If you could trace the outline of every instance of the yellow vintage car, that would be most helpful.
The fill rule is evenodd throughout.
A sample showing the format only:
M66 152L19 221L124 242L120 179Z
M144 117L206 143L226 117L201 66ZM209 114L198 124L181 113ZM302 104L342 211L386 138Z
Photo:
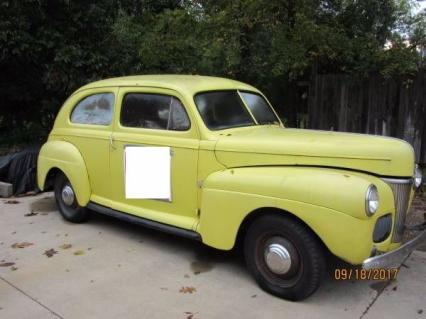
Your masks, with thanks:
M407 143L394 138L355 134L285 128L274 110L263 94L252 86L230 79L191 75L147 75L107 79L83 86L71 95L61 108L47 142L42 147L38 161L38 184L42 191L53 187L59 211L66 220L78 223L88 219L91 210L163 231L197 240L216 249L231 250L241 242L248 268L260 286L268 292L290 300L300 300L309 296L317 289L326 270L326 257L330 253L351 264L360 265L367 269L398 266L402 259L426 238L425 224L414 226L421 233L410 242L402 244L406 214L415 190L422 182L421 171L415 167L413 148Z

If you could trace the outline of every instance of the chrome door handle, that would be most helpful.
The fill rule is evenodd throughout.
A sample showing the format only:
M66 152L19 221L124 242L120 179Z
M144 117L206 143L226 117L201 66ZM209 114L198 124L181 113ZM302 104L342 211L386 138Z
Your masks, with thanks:
M109 142L110 146L114 151L116 148L114 145L114 139L112 133L109 138Z

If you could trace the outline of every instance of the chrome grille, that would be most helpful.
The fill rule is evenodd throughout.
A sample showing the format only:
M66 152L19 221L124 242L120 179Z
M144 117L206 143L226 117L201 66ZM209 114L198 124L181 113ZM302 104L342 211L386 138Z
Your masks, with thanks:
M393 192L395 205L395 226L393 231L392 240L393 243L397 243L402 241L405 225L405 221L408 208L409 202L410 193L412 188L412 179L387 179L383 179L391 188Z

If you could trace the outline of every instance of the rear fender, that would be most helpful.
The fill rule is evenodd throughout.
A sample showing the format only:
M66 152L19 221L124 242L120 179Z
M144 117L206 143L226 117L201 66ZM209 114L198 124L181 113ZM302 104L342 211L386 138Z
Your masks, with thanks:
M58 169L64 173L69 180L75 192L78 204L81 206L86 206L90 199L91 193L89 178L84 160L81 154L75 146L69 142L54 140L45 143L40 151L38 160L37 177L38 186L42 190L44 189L48 173L53 169Z

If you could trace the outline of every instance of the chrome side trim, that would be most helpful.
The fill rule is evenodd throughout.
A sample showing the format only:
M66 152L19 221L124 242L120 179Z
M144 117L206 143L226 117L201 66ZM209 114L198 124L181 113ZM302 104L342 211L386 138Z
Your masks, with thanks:
M400 266L404 259L410 253L418 246L426 241L426 228L418 236L394 250L384 254L368 258L363 262L362 266L364 269L381 268L396 268Z
M384 181L389 184L389 183L398 184L412 184L412 178L404 179L388 178L380 178Z

